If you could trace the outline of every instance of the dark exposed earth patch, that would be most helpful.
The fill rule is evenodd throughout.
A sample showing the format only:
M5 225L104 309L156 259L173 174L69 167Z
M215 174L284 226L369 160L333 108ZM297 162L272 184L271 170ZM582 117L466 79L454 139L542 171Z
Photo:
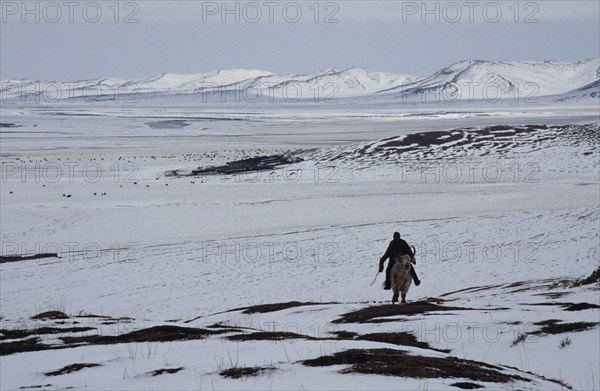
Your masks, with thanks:
M338 331L333 331L332 334L337 335L335 336L339 339L349 340L353 339L358 336L358 334L354 332L340 330Z
M157 376L165 374L173 374L178 372L184 369L184 367L179 367L175 368L165 368L154 370L147 373L152 376Z
M450 292L445 293L439 296L443 297L451 295L458 293L462 293L467 292L471 293L486 290L497 288L503 286L501 285L487 285L485 286L470 287Z
M465 382L458 382L451 384L451 386L456 387L462 389L475 389L484 388L483 386L475 383Z
M240 331L234 328L214 330L182 327L169 325L152 327L114 336L93 335L73 336L66 336L58 337L64 344L47 344L41 343L41 339L37 337L15 341L0 343L0 355L7 355L22 352L69 348L79 346L80 344L103 345L140 342L163 342L193 340L203 339L209 336L225 333ZM70 330L68 329L41 328L46 333L58 333L58 330ZM21 333L27 333L26 330Z
M24 329L16 329L12 330L6 329L0 329L0 340L13 339L24 338L35 335L61 334L68 333L86 332L87 331L96 330L92 327L70 327L66 328L48 327L41 327L39 328L30 330Z
M558 291L560 292L551 292L535 294L535 296L542 296L546 297L550 299L559 299L569 294L568 293L568 292L561 291L563 292Z
M558 323L562 322L561 321L557 319L549 319L543 321L535 322L534 325L543 326L550 325Z
M564 125L523 125L519 126L505 125L500 125L477 128L463 128L426 132L419 132L400 136L390 137L356 147L352 147L340 150L328 151L321 156L323 160L350 160L355 161L363 159L393 160L397 161L399 156L414 157L420 159L428 159L451 158L471 155L475 152L484 155L506 155L512 153L515 148L526 145L531 149L539 149L553 145L582 145L592 149L598 142L598 123L590 124Z
M74 372L79 371L85 368L89 368L96 367L100 366L100 364L94 363L78 363L74 364L68 365L58 370L44 373L45 376L57 376Z
M393 321L398 321L395 319L380 319L382 318L403 315L411 316L412 315L422 314L431 312L442 311L470 310L470 308L453 307L449 306L443 306L425 301L420 301L401 305L397 305L391 304L362 308L358 310L344 314L341 318L334 320L333 323L379 323Z
M17 125L14 123L1 123L0 121L0 128L11 128L20 127L23 125Z
M47 258L54 258L58 257L58 253L38 253L40 254L26 255L12 255L0 256L0 263L5 263L22 261L27 260Z
M49 348L48 345L42 344L40 338L37 337L33 338L10 342L0 343L0 356L8 355L15 353L37 351L45 350Z
M392 332L390 333L374 333L362 335L356 338L358 340L364 340L376 342L388 343L403 346L411 346L420 348L425 349L434 350L446 353L450 353L450 350L444 350L434 349L430 347L428 343L424 342L419 342L415 336L409 333L405 332Z
M599 305L582 302L583 303L570 303L563 309L566 311L579 311L589 309L596 309L600 308L600 306Z
M276 368L270 367L234 367L236 368L231 368L223 371L219 373L221 376L235 379L239 379L243 377L257 376L262 372L274 370Z
M558 306L563 307L563 310L568 311L580 311L590 309L599 309L600 306L595 304L583 302L578 303L560 302L551 302L547 303L531 303L528 305L539 306Z
M598 267L594 272L585 278L579 281L574 284L575 286L588 285L595 283L600 283L600 267Z
M219 166L214 166L203 168L201 167L193 170L189 173L183 173L177 170L166 171L165 175L179 177L209 175L229 175L257 171L273 170L277 167L300 162L302 158L288 154L269 155L259 156L241 159L229 162Z
M32 317L31 318L31 319L35 320L39 320L60 319L67 319L70 317L61 311L54 310L52 311L47 311L36 315Z
M64 343L69 344L82 343L86 343L98 345L138 342L163 342L204 339L208 336L227 332L224 330L217 331L213 330L166 325L164 326L157 326L135 331L129 333L113 336L106 336L98 335L75 337L61 337Z
M543 325L541 329L537 331L528 333L533 335L554 334L568 333L569 332L584 331L592 328L600 324L599 322L583 322L563 323L553 322L547 321L547 323Z
M290 308L298 307L302 306L319 305L334 304L338 304L333 302L325 303L306 302L290 301L292 302L281 303L267 304L244 307L232 310L230 312L242 310L242 313L247 314L261 313L265 313L274 312Z
M258 332L246 334L240 334L228 336L227 339L234 341L255 341L264 340L273 341L286 340L301 339L318 340L318 338L303 335L290 332L271 332L265 331L263 332Z
M529 382L530 380L517 375L506 374L501 372L501 368L490 364L468 360L463 360L453 357L430 357L410 355L401 350L387 349L351 349L330 355L303 361L302 363L307 366L317 366L350 365L350 367L342 370L341 373L350 373L373 374L413 378L464 378L477 381L503 383L518 380Z

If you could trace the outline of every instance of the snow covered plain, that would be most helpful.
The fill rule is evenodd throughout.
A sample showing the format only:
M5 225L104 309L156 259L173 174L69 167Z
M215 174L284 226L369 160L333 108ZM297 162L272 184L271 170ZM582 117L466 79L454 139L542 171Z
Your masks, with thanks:
M110 104L2 105L2 183L1 198L2 256L55 253L59 256L0 263L1 325L0 388L91 389L455 389L479 386L491 389L600 389L599 283L576 284L599 268L599 119L597 99L558 104L552 100L529 105L505 103L464 103L449 105L399 105L397 99L375 98L326 104L217 105ZM388 306L392 293L381 290L382 275L373 286L378 260L396 230L417 249L417 270L424 283L410 289L407 306ZM255 156L283 154L295 158L293 163L262 171L186 176L195 170ZM54 317L31 318L52 310Z

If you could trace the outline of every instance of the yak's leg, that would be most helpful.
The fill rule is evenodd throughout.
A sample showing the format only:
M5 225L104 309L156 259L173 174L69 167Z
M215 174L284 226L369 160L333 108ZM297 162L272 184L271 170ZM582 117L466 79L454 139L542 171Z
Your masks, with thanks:
M396 292L393 294L392 303L394 304L398 302L398 298L399 294L400 293Z
M404 292L402 292L401 297L402 300L401 301L402 304L406 304L406 293Z

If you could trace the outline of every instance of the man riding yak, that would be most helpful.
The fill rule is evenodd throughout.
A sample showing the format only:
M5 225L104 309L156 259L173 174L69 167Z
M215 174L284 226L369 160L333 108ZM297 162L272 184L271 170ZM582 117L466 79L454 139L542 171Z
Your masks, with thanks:
M414 254L411 248L405 240L401 239L399 232L394 232L393 239L389 244L385 253L381 258L379 264L379 273L383 272L383 266L386 260L389 258L389 262L386 271L386 279L384 283L384 290L390 290L391 288L390 272L396 261L396 259L403 255L408 255L412 258ZM416 287L421 283L417 276L416 272L413 265L412 264L410 272Z

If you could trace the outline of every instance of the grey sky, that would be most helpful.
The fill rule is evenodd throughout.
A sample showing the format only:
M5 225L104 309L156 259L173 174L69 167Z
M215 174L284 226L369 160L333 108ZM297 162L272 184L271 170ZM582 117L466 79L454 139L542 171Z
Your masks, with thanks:
M117 15L113 2L27 2L2 0L1 4L0 43L0 79L33 78L44 80L73 80L103 77L130 78L144 77L164 72L197 73L226 68L257 68L279 73L311 73L327 67L344 68L354 66L368 69L425 76L446 65L465 59L560 60L569 61L600 57L600 1L507 1L485 2L469 1L441 2L325 1L317 4L313 1L197 2L121 1Z

